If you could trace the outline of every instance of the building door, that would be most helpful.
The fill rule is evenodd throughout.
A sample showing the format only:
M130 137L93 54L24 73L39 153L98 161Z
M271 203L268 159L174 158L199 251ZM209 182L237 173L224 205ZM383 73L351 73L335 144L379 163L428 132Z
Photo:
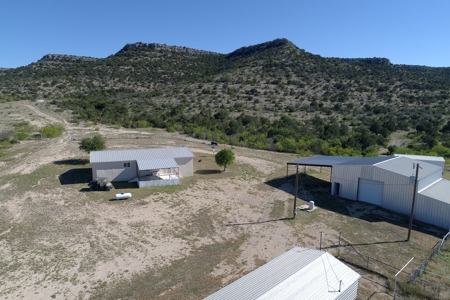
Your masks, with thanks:
M339 196L340 192L340 183L334 182L333 185L333 193L331 194L338 196Z
M384 184L383 182L366 179L361 178L359 179L358 190L358 200L381 206L383 204L382 203Z

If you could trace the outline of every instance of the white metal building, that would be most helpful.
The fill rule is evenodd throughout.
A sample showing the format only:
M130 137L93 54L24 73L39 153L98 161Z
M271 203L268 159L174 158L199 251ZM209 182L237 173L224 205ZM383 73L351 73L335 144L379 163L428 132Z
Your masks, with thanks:
M205 300L233 300L237 299L241 300L298 299L324 300L335 299L356 299L358 290L359 280L361 276L334 257L326 252L317 250L298 247L294 248L276 258L213 294L205 298Z
M450 227L450 182L442 178L444 167L442 163L443 158L435 158L419 156L356 157L342 157L320 156L291 162L287 165L324 166L332 168L331 182L331 194L352 200L368 202L404 214L410 214L414 190L415 168L419 163L418 183L414 215L414 219L449 229Z
M193 162L194 154L186 147L179 147L177 148L160 148L138 149L116 150L96 151L90 152L90 162L92 165L92 174L93 178L104 177L113 182L124 181L137 181L140 187L148 186L169 185L179 184L179 177L193 176Z

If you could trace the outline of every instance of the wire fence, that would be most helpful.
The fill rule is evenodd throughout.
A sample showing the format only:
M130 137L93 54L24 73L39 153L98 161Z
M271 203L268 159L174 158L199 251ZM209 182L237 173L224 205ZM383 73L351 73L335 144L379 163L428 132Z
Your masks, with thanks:
M324 250L335 256L341 260L347 263L366 270L376 273L389 279L393 279L396 273L399 272L397 280L405 284L411 285L413 284L428 294L430 294L437 299L450 299L450 287L442 284L419 277L422 273L431 273L424 270L430 260L443 249L446 243L450 238L450 232L438 243L434 247L418 269L413 268L412 264L400 272L400 268L392 265L379 259L360 252L350 243L346 242L340 233L326 233L320 232L319 250ZM397 295L396 299L409 299L409 297L404 295ZM437 274L435 276L441 276Z
M422 263L420 267L414 271L414 275L413 273L411 280L411 284L418 277L422 274L428 264L433 258L436 254L438 254L445 245L448 239L450 239L450 231L443 237L442 241L438 242L431 250L429 254L426 258Z

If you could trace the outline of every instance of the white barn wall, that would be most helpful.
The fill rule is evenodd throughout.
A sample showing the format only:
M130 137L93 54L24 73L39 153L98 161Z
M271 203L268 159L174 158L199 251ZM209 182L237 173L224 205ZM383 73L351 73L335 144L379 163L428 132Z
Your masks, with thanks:
M332 183L340 183L340 190L339 195L340 197L352 200L357 200L356 196L357 196L358 179L360 175L361 171L361 166L334 166L332 169Z
M334 166L333 171L332 182L340 183L340 197L352 200L357 200L358 190L358 178L362 178L372 180L384 182L382 207L407 214L411 204L413 188L413 182L407 177L382 169L371 166Z
M191 157L187 158L175 158L175 160L179 167L179 170L180 176L186 177L187 176L193 176L193 158Z
M127 181L137 177L137 166L136 161L127 161L125 162L130 163L130 167L125 168L123 165L125 161L123 162L116 162L94 163L92 165L92 173L93 179L100 177L104 177L111 181L116 181L114 182L123 181Z
M450 229L450 204L428 197L419 193L416 196L416 200L414 212L414 219L445 228Z

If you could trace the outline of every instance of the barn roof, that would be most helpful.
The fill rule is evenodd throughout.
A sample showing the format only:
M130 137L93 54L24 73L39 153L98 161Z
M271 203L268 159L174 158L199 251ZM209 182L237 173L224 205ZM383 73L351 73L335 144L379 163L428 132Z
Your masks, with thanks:
M450 199L449 195L450 187L450 180L441 179L440 180L423 190L419 192L421 194L428 197L450 204Z
M170 158L195 157L188 147L178 147L176 148L158 148L136 149L115 150L95 151L90 152L90 162L93 163L114 162L131 161L144 160L161 159Z
M404 157L417 160L428 161L445 162L445 159L442 157L435 156L417 155L399 154L394 154L394 156Z
M289 165L298 165L317 166L321 166L332 167L338 165L351 165L355 166L364 165L371 165L392 159L393 157L389 156L381 157L355 157L333 156L319 156L313 157L292 161L287 163Z
M261 299L299 299L300 294L302 299L335 299L356 281L360 279L360 275L335 258L327 252L317 250L298 247L294 248L276 258L206 298L204 300L226 299L231 300L238 299L242 300ZM339 293L339 286L341 282L341 288Z
M174 158L166 158L162 159L142 160L137 160L138 171L139 170L154 170L159 169L174 168L178 167L178 165L175 160Z
M419 163L420 168L418 176L419 180L428 176L438 171L442 170L442 167L421 161L419 161L405 157L398 156L388 161L382 162L376 165L376 167L399 174L405 176L415 176L415 169L412 168Z

